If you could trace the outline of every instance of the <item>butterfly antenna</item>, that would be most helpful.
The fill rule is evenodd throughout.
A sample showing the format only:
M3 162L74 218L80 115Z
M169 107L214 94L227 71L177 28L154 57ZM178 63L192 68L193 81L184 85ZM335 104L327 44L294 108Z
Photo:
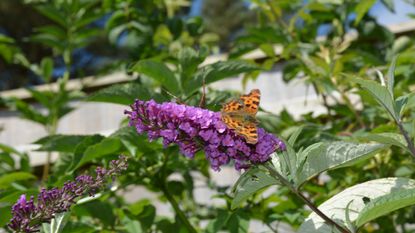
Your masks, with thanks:
M202 95L199 103L199 107L204 108L205 108L206 104L206 96L205 83L205 79L203 76L202 83Z
M175 99L176 102L180 104L184 104L180 99L180 98L176 96L167 90L166 88L162 87L162 91L163 91L171 97Z

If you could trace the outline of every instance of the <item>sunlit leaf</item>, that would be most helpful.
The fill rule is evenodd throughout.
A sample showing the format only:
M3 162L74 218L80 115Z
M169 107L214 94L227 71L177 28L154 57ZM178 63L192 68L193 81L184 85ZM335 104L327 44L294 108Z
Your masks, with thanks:
M142 60L138 62L133 66L132 71L134 71L147 76L148 77L153 79L172 93L174 94L178 94L180 90L179 83L175 76L175 74L164 64L160 62L151 60Z
M363 0L365 1L360 1L356 6L355 8L356 16L354 24L356 25L359 24L359 23L364 16L376 2L376 0Z
M13 172L1 176L0 179L0 188L6 188L15 182L27 180L34 179L37 177L32 174L27 172Z
M258 168L253 168L242 174L234 186L233 191L234 189L234 197L232 201L231 208L234 209L236 208L253 194L262 189L269 186L279 184L280 182L265 172L265 171Z
M306 181L324 171L342 167L350 166L358 162L369 158L374 155L375 152L386 147L385 145L376 143L368 144L363 144L348 142L343 142L340 141L336 142L330 142L318 143L310 146L309 148L305 149L303 153L306 158L301 170L297 171L296 186L301 186Z
M388 213L402 207L412 204L414 200L415 180L404 178L383 178L379 179L373 180L350 187L332 197L319 206L318 209L331 218L339 222L343 225L346 223L346 217L345 213L347 205L350 203L349 208L349 217L351 222L356 222L359 218L359 226L375 218ZM328 233L339 232L332 227L326 224L324 220L319 217L316 213L311 213L304 223L301 226L298 232L301 233ZM386 202L387 198L394 204L396 208ZM369 202L365 204L365 200L369 200Z

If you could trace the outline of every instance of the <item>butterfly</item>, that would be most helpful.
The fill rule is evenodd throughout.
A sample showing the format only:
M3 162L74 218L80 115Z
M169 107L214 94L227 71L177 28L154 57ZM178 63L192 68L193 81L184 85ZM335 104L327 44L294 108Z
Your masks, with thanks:
M257 125L258 122L255 117L259 107L260 98L261 94L259 89L253 89L250 93L246 95L242 95L238 100L233 100L223 105L221 112L221 119L226 125L229 129L233 129L235 132L237 134L244 137L247 143L252 144L256 144L258 140Z

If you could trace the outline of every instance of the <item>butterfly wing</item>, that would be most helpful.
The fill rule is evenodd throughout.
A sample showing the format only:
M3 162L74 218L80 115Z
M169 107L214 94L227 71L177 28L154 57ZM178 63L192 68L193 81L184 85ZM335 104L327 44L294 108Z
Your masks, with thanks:
M226 124L228 128L233 129L235 129L242 126L242 122L243 120L242 115L238 113L243 109L243 104L241 101L233 100L223 105L223 106L221 110L221 115L222 121Z
M244 122L243 121L241 127L235 128L235 132L239 135L243 136L248 144L256 144L258 140L258 136L256 124L255 122L247 121Z
M236 130L237 129L243 127L244 122L243 121L243 116L241 115L229 113L222 113L221 118L222 116L222 121L225 123L228 128Z
M243 103L243 112L250 115L250 116L254 117L258 111L260 100L261 94L259 89L255 89L250 92L250 93L246 95L242 95L240 98Z
M233 100L227 103L222 107L221 111L221 115L222 121L226 124L228 128L232 129L239 135L244 137L247 143L253 144L257 143L258 137L255 116L258 110L259 106L260 96L260 91L257 89L253 89L250 93L246 95L242 95L239 100Z

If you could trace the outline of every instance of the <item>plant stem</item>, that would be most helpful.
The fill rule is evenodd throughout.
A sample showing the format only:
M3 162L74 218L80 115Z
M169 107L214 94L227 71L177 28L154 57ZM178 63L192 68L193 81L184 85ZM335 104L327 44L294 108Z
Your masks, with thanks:
M50 136L55 135L57 130L58 124L57 113L56 115L54 111L53 113L50 113L48 114L53 115L51 124L47 127L48 136ZM47 152L47 154L46 161L43 167L42 177L42 181L46 181L48 178L50 168L51 158L51 152Z
M400 120L396 121L397 124L401 133L404 137L408 145L407 145L410 152L413 157L415 158L415 147L413 142L408 134L408 133L404 128L401 120L399 119Z
M177 215L180 220L185 226L190 233L197 233L197 231L196 230L188 220L184 213L180 208L177 202L171 194L166 186L165 182L163 182L163 184L161 187L161 189L163 193L166 197L169 202L172 206Z
M271 174L273 176L279 179L283 185L287 186L292 192L305 202L306 205L314 212L323 219L326 223L335 227L341 232L344 233L350 233L350 231L344 227L340 225L326 215L322 212L305 196L298 190L287 180L280 174L270 166L268 165L270 164L265 164L265 166Z
M180 220L185 226L190 233L197 233L196 229L193 226L188 220L188 219L184 213L180 208L180 207L177 202L174 198L172 194L169 192L166 181L167 181L167 178L165 174L165 168L168 160L168 156L169 155L165 154L165 159L161 168L160 169L160 180L159 185L160 183L160 188L163 193L173 208L175 212Z

